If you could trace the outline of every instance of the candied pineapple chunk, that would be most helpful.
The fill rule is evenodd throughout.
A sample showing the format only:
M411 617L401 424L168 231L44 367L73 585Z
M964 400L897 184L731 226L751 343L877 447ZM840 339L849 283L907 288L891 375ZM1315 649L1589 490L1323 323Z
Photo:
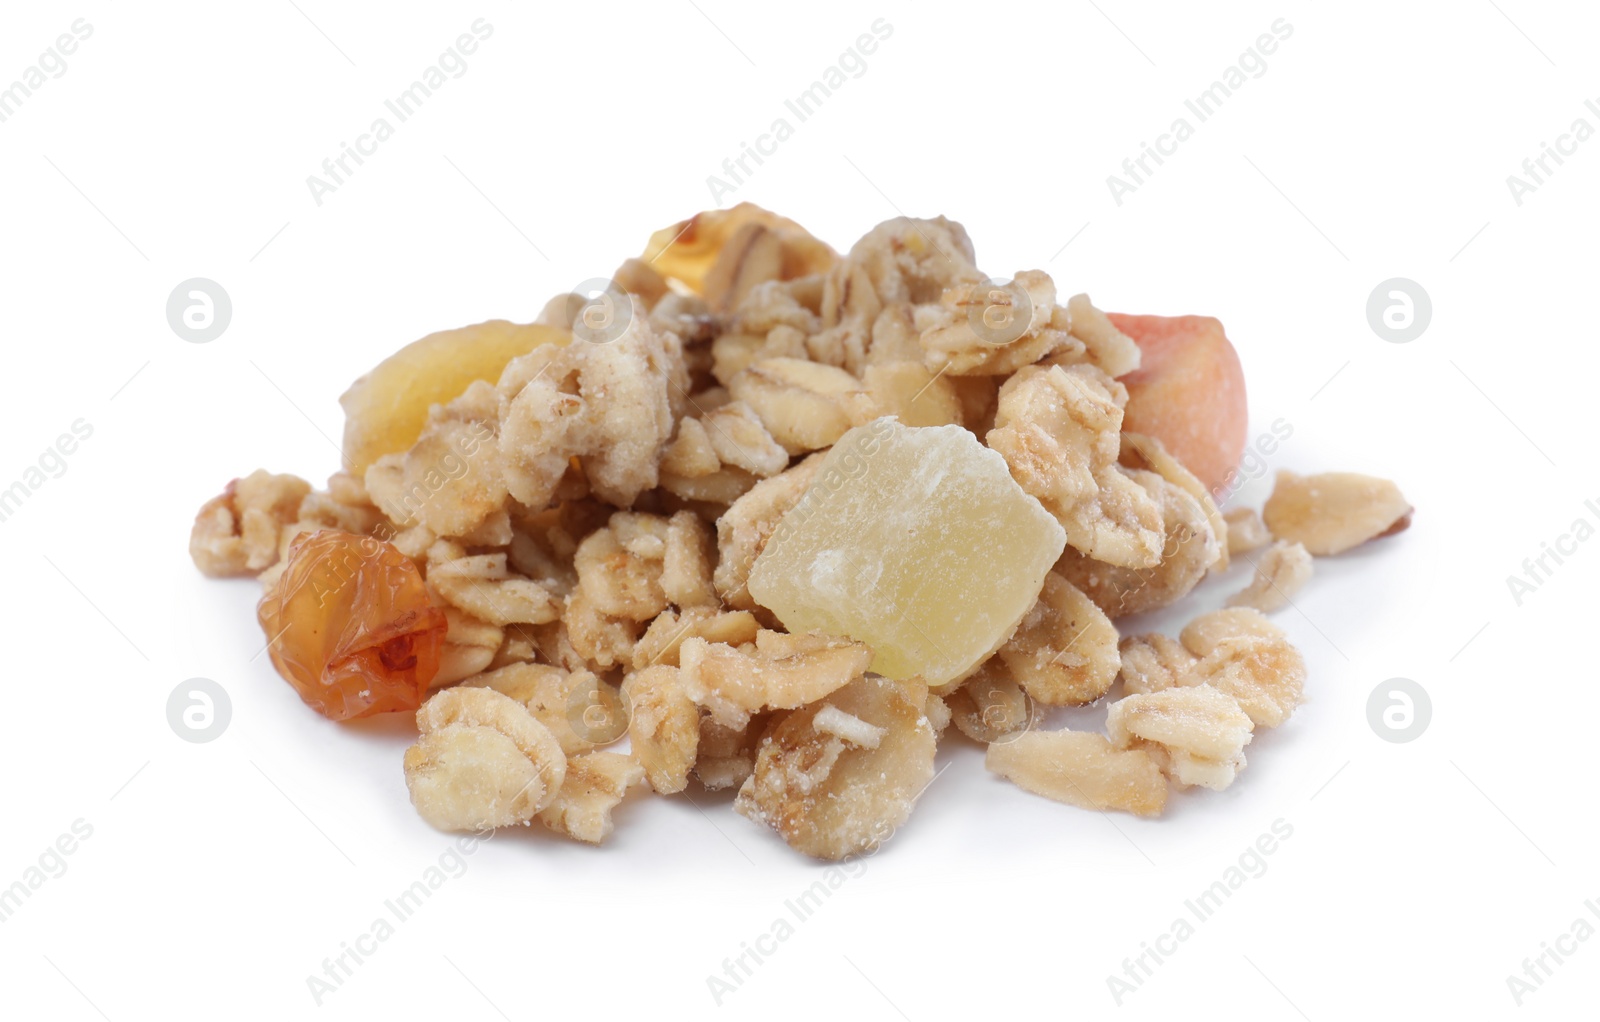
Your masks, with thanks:
M793 631L846 635L873 648L871 670L897 680L919 676L932 687L960 678L1002 645L1038 598L1048 571L1065 546L1065 533L1055 518L1013 481L1004 460L959 426L909 428L885 417L850 431L828 452L804 497L784 515L749 573L748 592Z
M346 414L343 448L348 470L359 476L382 455L407 451L420 437L432 406L450 402L476 381L496 381L509 361L547 343L566 345L572 335L565 329L534 324L518 325L499 319L431 334L399 350L352 384L339 400Z
M788 713L769 729L759 744L753 773L742 786L734 808L745 816L773 827L794 849L813 857L837 860L878 846L908 817L916 797L933 778L936 734L923 712L928 689L922 684L866 675L828 696L825 700Z
M1103 736L1093 732L1066 731L1030 731L1004 743L989 745L985 765L992 772L1033 793L1077 807L1096 810L1117 809L1143 816L1157 816L1164 810L1168 783L1153 758L1143 749L1119 750Z

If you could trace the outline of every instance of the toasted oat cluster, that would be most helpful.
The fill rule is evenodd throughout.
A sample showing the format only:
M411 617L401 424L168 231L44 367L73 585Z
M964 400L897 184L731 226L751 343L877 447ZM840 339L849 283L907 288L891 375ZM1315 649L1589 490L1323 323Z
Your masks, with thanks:
M980 272L965 228L941 217L879 223L843 255L785 218L747 204L700 214L660 231L599 290L554 297L532 325L495 321L424 337L376 367L345 393L344 463L322 491L293 476L258 471L232 482L195 517L189 552L203 574L259 578L270 658L308 705L332 719L414 712L419 736L403 757L404 776L417 813L444 831L542 823L558 835L597 845L612 836L632 792L732 791L732 807L807 855L830 860L874 851L901 826L932 779L940 740L986 746L988 770L1031 792L1078 807L1159 816L1173 788L1229 786L1257 729L1282 726L1305 696L1306 661L1265 613L1291 607L1320 557L1405 529L1413 512L1393 483L1346 473L1301 477L1285 471L1264 510L1220 509L1211 481L1239 455L1194 422L1210 414L1243 423L1243 386L1205 390L1205 360L1236 376L1238 360L1213 319L1109 316L1038 269L996 279ZM1218 611L1194 617L1178 636L1119 634L1119 618L1172 606L1233 560L1247 562L1250 580ZM1105 734L1045 727L1047 709L1108 701Z

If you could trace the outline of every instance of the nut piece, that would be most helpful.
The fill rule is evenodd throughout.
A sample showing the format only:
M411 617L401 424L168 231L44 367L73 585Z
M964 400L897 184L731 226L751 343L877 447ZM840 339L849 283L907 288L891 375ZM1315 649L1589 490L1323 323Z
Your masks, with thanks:
M699 745L701 712L684 690L677 667L655 665L629 675L623 683L622 696L630 714L628 729L633 754L639 762L652 788L663 795L685 790L690 771L695 765Z
M1001 388L995 428L987 434L987 444L1004 456L1015 479L1063 524L1070 546L1103 563L1145 569L1160 563L1164 537L1161 509L1145 489L1115 467L1120 451L1123 388L1096 368L1082 365L1063 368L1030 366L1020 370Z
M763 630L757 634L755 649L739 649L693 637L683 640L678 653L685 690L694 702L706 708L716 720L731 728L742 728L757 709L793 709L821 699L864 674L871 662L873 653L865 644L818 634L793 635Z
M1242 507L1229 510L1224 515L1227 527L1227 546L1230 554L1248 553L1272 542L1272 536L1258 512L1253 508Z
M1034 725L1037 717L1033 702L1024 690L991 660L944 700L952 723L966 736L981 743L998 742Z
M1128 694L1152 693L1183 684L1198 659L1178 642L1163 634L1153 633L1124 638L1120 645L1121 662L1120 677Z
M1099 811L1120 810L1143 816L1159 816L1167 796L1167 780L1150 754L1142 749L1118 750L1107 738L1094 732L1064 731L1031 731L1004 743L990 745L986 755L986 768L1026 790L1077 807Z
M1106 692L1116 678L1120 662L1117 645L1117 631L1105 613L1077 587L1053 571L1047 575L1037 604L1023 619L1013 637L996 654L1010 674L1032 698L1047 705L1076 705L1094 701Z
M296 520L301 503L311 492L310 484L292 475L276 475L258 470L249 476L231 481L222 494L206 502L196 516L190 538L190 557L203 574L212 577L226 577L254 574L277 563L280 552L280 535L284 527Z
M646 774L643 769L630 755L608 752L593 752L574 757L568 764L566 779L552 801L538 813L539 820L553 831L590 844L600 844L614 831L611 812L622 800L628 789L641 782Z
M1168 758L1170 775L1181 785L1198 785L1218 790L1225 789L1245 765L1243 748L1252 739L1253 723L1233 697L1206 684L1128 696L1110 705L1106 726L1112 742L1119 748L1129 748L1140 740L1158 745Z
M1193 589L1219 559L1223 548L1216 538L1203 506L1183 489L1151 471L1119 468L1160 507L1164 538L1160 564L1147 568L1120 567L1101 563L1074 550L1066 550L1055 569L1077 585L1110 616L1117 617L1161 608L1176 602Z
M1256 560L1254 577L1248 586L1228 599L1227 607L1249 607L1268 613L1281 609L1289 604L1294 596L1310 579L1313 569L1312 557L1302 544L1278 541Z
M1284 469L1278 475L1274 491L1263 509L1264 522L1276 538L1302 544L1309 553L1320 556L1338 554L1372 539L1402 531L1410 525L1413 510L1396 485L1388 480L1352 473L1327 473L1303 477Z
M771 436L791 455L827 448L852 427L872 420L876 407L871 395L852 374L833 366L792 358L768 358L756 362L729 380L728 389L735 399L750 407Z
M567 761L554 736L516 701L499 693L479 688L452 688L436 694L418 710L417 722L422 737L404 753L404 770L413 803L423 818L440 830L477 831L526 822L552 801L567 776Z
M832 693L824 703L816 703L783 716L761 738L753 774L742 786L734 808L745 816L770 826L795 849L817 858L835 860L879 846L908 817L916 797L934 776L935 734L923 711L928 690L919 681L901 682L867 675ZM883 732L876 749L856 745L815 726L815 718L829 706Z

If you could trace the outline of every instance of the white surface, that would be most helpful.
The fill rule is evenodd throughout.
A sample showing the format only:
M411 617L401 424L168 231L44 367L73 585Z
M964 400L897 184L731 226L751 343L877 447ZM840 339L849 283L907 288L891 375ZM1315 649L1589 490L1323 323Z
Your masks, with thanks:
M0 986L9 1018L108 1018L307 1017L701 1017L1218 1017L1573 1017L1600 993L1600 939L1586 942L1517 1010L1505 981L1600 900L1586 722L1600 709L1589 655L1600 543L1588 542L1518 607L1505 581L1600 498L1592 445L1597 140L1588 141L1518 207L1504 179L1579 116L1593 124L1595 11L1551 2L1178 5L916 6L580 5L169 4L159 11L95 1L7 6L0 42L2 84L83 16L94 33L0 128L6 397L0 463L6 486L80 417L94 434L0 530L6 575L7 696L0 885L11 883L79 818L93 835L0 929ZM342 387L394 348L427 332L498 316L528 320L549 295L608 272L654 229L710 204L706 180L881 16L894 34L735 194L792 216L841 248L895 211L962 219L991 273L1039 266L1111 309L1220 316L1247 365L1254 435L1281 417L1294 427L1271 467L1361 470L1398 479L1419 510L1409 534L1327 562L1284 622L1311 661L1310 701L1283 730L1257 738L1242 780L1227 793L1177 796L1162 820L1109 819L1039 800L984 775L978 749L949 740L943 773L906 827L716 1009L706 983L824 873L716 801L642 799L623 810L614 843L599 852L534 833L496 837L317 1008L306 983L451 845L411 812L400 772L404 720L339 727L308 713L260 655L253 584L203 581L184 553L192 513L230 478L261 465L321 480L335 465ZM452 79L319 208L304 182L481 15L495 31ZM1295 30L1252 80L1119 207L1104 182L1280 17ZM1106 983L1279 818L1294 835L1118 1009ZM212 344L185 344L164 321L167 293L193 275L221 281L235 305L232 326ZM1363 312L1374 284L1397 275L1423 282L1435 306L1431 328L1409 345L1377 340ZM1433 697L1432 728L1411 745L1380 742L1365 720L1368 693L1393 676L1417 679ZM211 745L180 742L164 718L169 691L194 675L215 679L232 695L232 727ZM1213 606L1242 576L1200 597Z

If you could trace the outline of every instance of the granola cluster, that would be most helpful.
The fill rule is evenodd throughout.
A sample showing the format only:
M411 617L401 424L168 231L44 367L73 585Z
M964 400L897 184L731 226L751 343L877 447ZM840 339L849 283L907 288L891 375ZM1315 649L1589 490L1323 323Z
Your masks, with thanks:
M1065 296L1042 270L999 281L980 273L967 231L950 220L897 218L878 225L842 256L791 221L745 204L665 228L600 291L553 298L534 325L491 323L423 338L361 379L347 395L346 463L324 489L261 471L235 481L198 513L189 550L205 575L259 577L274 664L294 663L301 696L333 718L415 709L419 738L404 756L405 777L419 815L446 831L540 823L576 841L603 842L628 792L737 789L733 807L806 854L831 860L872 850L905 821L933 770L938 740L953 733L987 746L988 769L1034 793L1086 808L1160 814L1172 785L1224 788L1236 777L1255 728L1281 726L1304 696L1305 660L1263 614L1289 606L1320 557L1405 528L1412 512L1393 484L1349 474L1282 477L1264 512L1219 509L1210 490L1155 437L1122 428L1141 347L1083 295ZM812 488L850 486L823 469L842 437L887 418L914 429L956 429L1060 535L1032 581L1000 580L1030 587L984 655L932 674L891 677L866 635L791 628L751 593L752 573L776 534L809 515ZM1115 619L1173 605L1235 557L1251 560L1255 578L1220 611L1195 618L1177 637L1119 634ZM1109 700L1106 734L1043 729L1046 708ZM369 545L350 564L310 563L329 532ZM410 603L380 598L399 578L419 595ZM332 700L313 691L336 680L349 691Z

